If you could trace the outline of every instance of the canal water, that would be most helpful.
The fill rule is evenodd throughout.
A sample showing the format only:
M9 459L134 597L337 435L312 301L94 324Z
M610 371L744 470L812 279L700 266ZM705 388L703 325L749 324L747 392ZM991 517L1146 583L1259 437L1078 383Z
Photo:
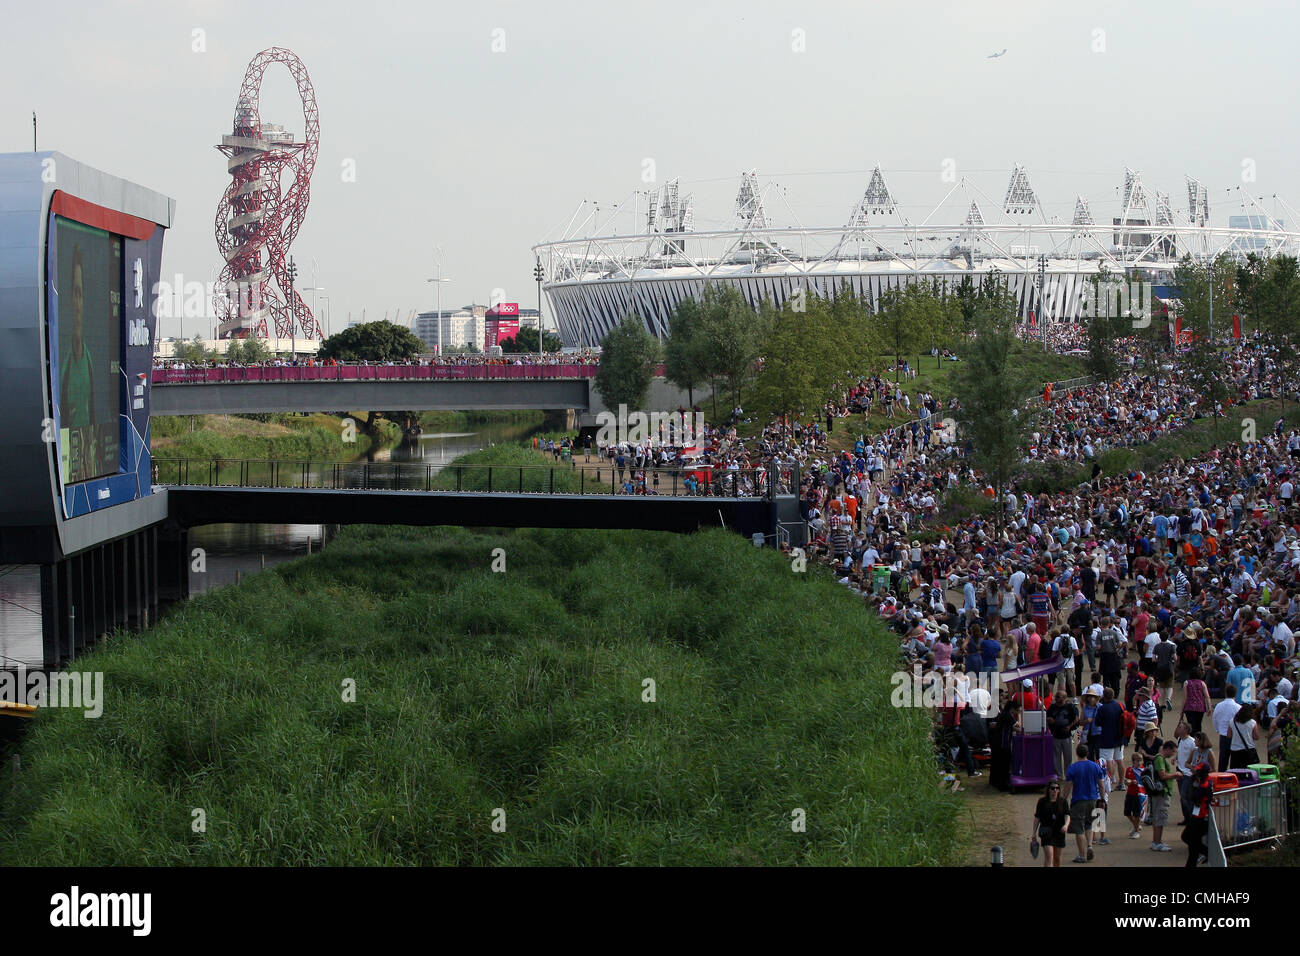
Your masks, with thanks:
M191 596L231 584L263 569L294 559L316 552L337 532L335 526L283 524L217 524L190 529L189 548L204 548L206 569L203 573L190 571ZM537 426L513 424L484 424L472 431L425 434L413 442L375 452L366 458L375 462L423 463L435 472L459 456L493 444L518 442L537 430Z

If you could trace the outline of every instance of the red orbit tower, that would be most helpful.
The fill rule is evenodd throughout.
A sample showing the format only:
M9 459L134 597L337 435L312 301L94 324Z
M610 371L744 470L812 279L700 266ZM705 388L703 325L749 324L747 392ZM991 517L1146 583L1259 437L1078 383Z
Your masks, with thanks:
M273 47L259 53L248 65L235 110L232 134L223 136L218 148L226 157L231 180L218 205L215 220L216 242L226 262L219 280L216 302L219 338L255 336L269 337L272 319L276 337L294 336L294 317L304 338L321 339L321 327L296 289L292 290L293 312L286 301L292 287L286 270L287 252L305 217L309 197L310 179L318 155L319 123L315 95L306 69L296 54L285 48ZM259 114L260 86L268 65L282 62L296 81L303 108L305 141L298 143L278 124L263 124ZM281 176L287 169L292 174L286 191Z

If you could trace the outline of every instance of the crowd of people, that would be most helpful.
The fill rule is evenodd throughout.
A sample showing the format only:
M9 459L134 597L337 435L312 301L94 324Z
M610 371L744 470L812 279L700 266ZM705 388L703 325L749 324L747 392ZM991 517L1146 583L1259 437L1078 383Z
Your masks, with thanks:
M899 636L901 654L926 682L955 683L959 705L975 674L1005 671L1060 655L1063 665L1047 686L1029 681L1005 696L994 721L958 705L939 730L959 766L981 775L970 755L988 746L990 784L1010 790L1012 736L1020 731L1022 708L1044 709L1055 740L1056 779L1038 805L1032 832L1048 866L1058 862L1067 832L1076 838L1076 863L1093 860L1096 845L1109 845L1104 828L1113 793L1136 840L1148 829L1152 851L1165 852L1171 805L1181 808L1190 866L1205 858L1212 773L1281 764L1295 728L1296 638L1300 625L1300 507L1296 477L1300 433L1281 420L1261 426L1255 440L1229 442L1188 460L1173 460L1157 472L1104 476L1095 462L1104 449L1141 444L1227 409L1210 407L1176 375L1132 368L1115 381L1048 394L1026 460L1092 461L1091 481L1063 490L1033 495L1013 485L990 514L971 514L945 525L937 520L945 495L962 486L987 493L981 477L965 465L960 444L927 440L933 428L896 428L833 459L825 453L825 433L816 423L788 436L775 453L806 464L802 495L814 555L830 565ZM1236 403L1294 392L1274 349L1248 340L1225 350L1225 372Z

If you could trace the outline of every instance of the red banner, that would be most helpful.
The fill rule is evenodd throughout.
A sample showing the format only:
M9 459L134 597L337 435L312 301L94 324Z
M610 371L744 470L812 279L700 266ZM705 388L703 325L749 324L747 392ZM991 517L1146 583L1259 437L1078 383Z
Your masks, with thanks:
M1241 339L1241 322L1240 315L1234 313L1233 318L1233 335L1234 339Z

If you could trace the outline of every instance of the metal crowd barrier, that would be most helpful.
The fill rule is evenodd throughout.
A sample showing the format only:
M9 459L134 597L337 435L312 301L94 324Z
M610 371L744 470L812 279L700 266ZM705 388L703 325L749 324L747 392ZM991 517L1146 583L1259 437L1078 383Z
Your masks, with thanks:
M1278 840L1287 836L1288 826L1285 785L1280 781L1268 781L1260 783L1217 792L1212 803L1213 828L1217 833L1222 849L1227 850Z

